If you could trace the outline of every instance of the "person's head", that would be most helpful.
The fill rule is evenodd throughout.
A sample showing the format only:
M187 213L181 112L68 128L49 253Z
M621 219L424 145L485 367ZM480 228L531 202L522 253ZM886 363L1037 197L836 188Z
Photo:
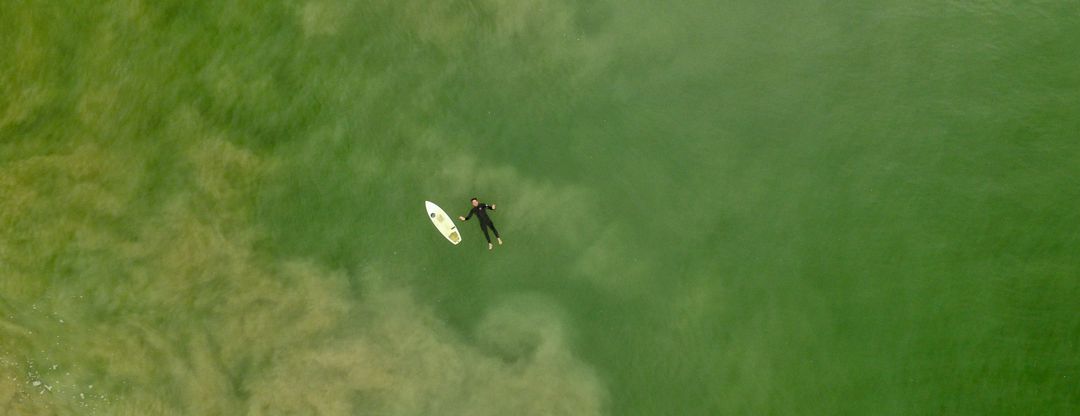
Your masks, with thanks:
M474 198L471 198L471 205L475 207L479 205L478 199L476 197L472 197Z

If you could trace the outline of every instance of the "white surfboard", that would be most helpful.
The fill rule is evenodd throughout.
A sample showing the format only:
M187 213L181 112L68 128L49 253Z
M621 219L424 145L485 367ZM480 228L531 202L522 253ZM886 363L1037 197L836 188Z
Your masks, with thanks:
M429 201L425 201L425 206L429 217L435 226L452 244L457 245L461 240L460 234L455 224L445 211L435 204Z

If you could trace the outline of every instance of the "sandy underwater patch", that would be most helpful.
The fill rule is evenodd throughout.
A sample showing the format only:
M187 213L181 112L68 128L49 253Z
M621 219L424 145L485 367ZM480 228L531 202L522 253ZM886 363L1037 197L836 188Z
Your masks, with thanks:
M262 232L250 222L254 189L277 165L235 145L203 123L194 111L178 111L169 122L171 134L199 138L162 147L87 144L0 165L0 190L12 199L0 208L0 260L3 264L0 328L0 409L6 414L390 414L603 414L607 393L592 369L572 354L557 306L533 299L508 299L492 308L477 330L475 344L452 330L392 277L393 271L371 267L360 276L347 276L301 259L275 259L258 250ZM175 151L174 171L162 176L151 152ZM156 201L144 201L149 182L158 188Z

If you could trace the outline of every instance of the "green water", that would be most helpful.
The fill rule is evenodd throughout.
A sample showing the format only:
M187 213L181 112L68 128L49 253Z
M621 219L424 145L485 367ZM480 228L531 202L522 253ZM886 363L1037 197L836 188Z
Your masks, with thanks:
M1080 54L1080 2L833 2L451 1L118 1L74 2L4 0L0 13L0 415L291 414L461 415L1076 414L1080 409ZM463 244L449 245L424 217L423 200L434 200L456 217L475 195L499 208L491 215L507 243L488 253L476 222L463 223Z

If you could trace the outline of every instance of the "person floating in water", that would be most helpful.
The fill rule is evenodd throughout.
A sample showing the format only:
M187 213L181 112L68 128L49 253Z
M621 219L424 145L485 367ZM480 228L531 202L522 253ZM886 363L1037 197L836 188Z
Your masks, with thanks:
M492 222L487 213L487 210L495 210L495 204L488 205L480 202L475 197L471 199L472 207L467 217L463 216L459 216L459 220L466 221L475 214L477 217L488 244L489 250L494 249L487 229L490 228L494 234L497 240L499 245L503 244L499 233Z

